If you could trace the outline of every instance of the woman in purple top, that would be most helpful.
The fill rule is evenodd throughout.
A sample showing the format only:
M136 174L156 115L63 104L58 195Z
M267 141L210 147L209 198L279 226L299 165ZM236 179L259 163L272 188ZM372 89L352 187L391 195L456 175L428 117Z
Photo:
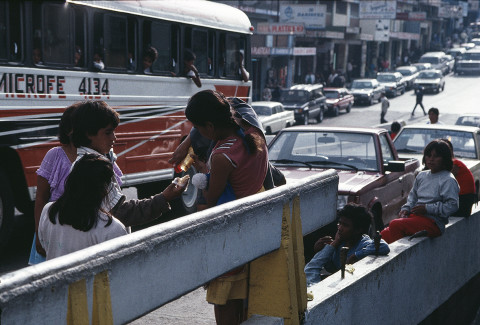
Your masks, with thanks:
M38 240L38 225L43 207L49 202L55 201L63 194L64 190L65 181L70 172L72 164L77 159L77 150L71 141L72 127L71 117L78 104L74 104L66 109L61 118L59 126L59 139L61 146L54 147L48 151L43 160L40 167L37 171L37 188L34 212L35 222L35 232L28 264L33 265L45 261L45 251ZM122 172L118 166L114 163L113 167L117 181L121 187L121 180Z

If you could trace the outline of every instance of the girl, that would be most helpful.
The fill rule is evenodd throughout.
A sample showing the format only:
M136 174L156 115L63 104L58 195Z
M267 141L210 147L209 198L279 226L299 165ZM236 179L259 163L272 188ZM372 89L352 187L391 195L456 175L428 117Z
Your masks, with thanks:
M41 244L45 248L47 260L62 256L81 249L127 234L125 227L107 211L101 208L103 201L107 196L109 185L114 175L112 164L107 160L97 155L87 154L82 157L75 165L68 177L65 186L65 190L58 200L47 204L41 214L38 233Z
M221 93L210 90L204 90L192 96L187 105L185 115L193 124L201 135L216 142L206 166L195 159L195 165L200 172L210 172L209 188L205 193L206 203L206 208L214 206L224 201L219 201L226 192L232 193L234 198L240 198L257 193L263 189L263 184L267 171L268 162L266 145L261 133L257 128L250 126L243 130L234 120L231 107L227 99ZM207 302L214 304L216 324L240 324L246 317L246 309L244 305L248 292L248 264L234 270L210 282L207 289Z
M423 160L427 169L419 173L416 178L406 203L401 209L399 215L399 219L392 220L387 228L381 232L382 237L387 243L391 243L405 236L412 235L419 231L426 230L429 237L434 237L439 236L445 231L445 226L448 222L448 217L458 210L459 201L458 197L459 191L459 185L450 171L452 170L452 155L449 146L444 141L436 139L432 141L425 147Z

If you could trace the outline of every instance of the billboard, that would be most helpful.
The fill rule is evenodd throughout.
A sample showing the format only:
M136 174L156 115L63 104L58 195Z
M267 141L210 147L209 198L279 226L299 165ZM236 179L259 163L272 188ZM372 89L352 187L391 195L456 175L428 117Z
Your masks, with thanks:
M314 4L308 5L280 5L280 22L285 23L296 23L303 24L306 29L324 29L326 24L326 5L318 5Z
M396 19L396 1L384 0L386 1L360 1L360 6L359 19Z

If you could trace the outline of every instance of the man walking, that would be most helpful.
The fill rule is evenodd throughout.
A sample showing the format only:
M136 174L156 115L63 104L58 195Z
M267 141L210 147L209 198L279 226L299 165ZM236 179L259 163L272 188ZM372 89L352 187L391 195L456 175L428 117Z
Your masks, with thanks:
M387 122L389 121L385 120L385 116L389 107L389 100L386 98L385 93L382 92L381 97L381 114L380 123L389 123Z
M423 98L423 94L424 88L420 86L416 90L416 103L413 110L411 114L412 118L414 115L415 110L418 104L419 105L420 105L423 111L424 115L428 115L427 114L425 111L425 109L422 102Z

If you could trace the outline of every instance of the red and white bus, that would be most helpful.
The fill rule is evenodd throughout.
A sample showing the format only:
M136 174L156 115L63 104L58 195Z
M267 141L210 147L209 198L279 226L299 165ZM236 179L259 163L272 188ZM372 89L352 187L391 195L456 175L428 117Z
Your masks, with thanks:
M184 115L184 108L189 97L201 89L215 89L229 96L236 96L251 101L251 82L242 81L237 68L238 53L243 53L246 69L250 70L250 36L253 29L248 18L242 11L224 4L201 0L127 1L13 1L0 1L0 246L7 241L13 223L14 207L26 214L32 213L36 187L36 172L46 152L52 147L58 145L57 134L59 120L65 108L75 102L86 100L103 100L120 112L121 122L116 132L117 140L114 149L118 157L117 163L124 173L123 187L136 186L140 197L161 190L159 182L173 180L174 170L167 161L175 149L191 128ZM191 79L181 76L183 69L183 53L187 48L194 52L202 85L199 89ZM150 74L143 73L143 51L150 46L155 47L159 54ZM190 191L184 195L182 202L185 209L190 212L195 205L196 190L190 186ZM93 56L100 56L105 68L99 72L94 65Z

